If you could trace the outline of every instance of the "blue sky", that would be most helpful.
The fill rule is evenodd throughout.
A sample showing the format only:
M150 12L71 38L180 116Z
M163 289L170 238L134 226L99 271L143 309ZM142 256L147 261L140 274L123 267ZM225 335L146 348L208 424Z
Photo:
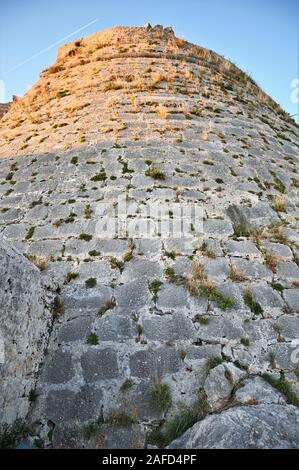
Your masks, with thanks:
M112 0L1 0L0 39L0 79L5 83L5 100L10 101L12 94L21 95L37 80L40 71L54 62L58 45L114 25L132 25L140 26L147 22L173 27L177 36L182 36L187 40L209 48L230 59L245 71L249 72L261 87L293 115L298 113L298 104L291 102L291 82L298 77L298 0ZM66 39L62 39L81 28L85 28Z

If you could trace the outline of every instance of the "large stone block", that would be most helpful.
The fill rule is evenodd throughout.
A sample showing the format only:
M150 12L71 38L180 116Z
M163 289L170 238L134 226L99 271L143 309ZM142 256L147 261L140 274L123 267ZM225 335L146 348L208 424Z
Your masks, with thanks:
M81 363L83 372L83 376L86 382L89 383L98 381L108 379L118 378L119 373L117 359L117 355L114 349L110 348L101 349L93 347L81 356Z
M286 406L270 404L262 404L254 406L245 406L235 407L217 414L208 417L196 424L180 437L170 444L169 448L210 449L254 449L258 448L265 449L276 449L297 448L299 444L298 426L299 424L299 412L297 408L291 405Z

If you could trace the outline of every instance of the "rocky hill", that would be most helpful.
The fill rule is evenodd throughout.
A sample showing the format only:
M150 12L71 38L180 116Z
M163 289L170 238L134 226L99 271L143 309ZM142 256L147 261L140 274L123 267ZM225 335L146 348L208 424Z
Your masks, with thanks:
M171 28L145 26L141 28L116 27L61 46L55 64L42 72L37 83L21 98L15 100L0 122L0 234L41 270L41 276L51 277L59 284L62 309L49 329L48 351L40 366L33 392L24 394L32 402L27 419L31 433L46 447L132 448L155 446L214 448L219 447L298 447L299 301L298 169L299 126L239 68L215 53L175 37Z

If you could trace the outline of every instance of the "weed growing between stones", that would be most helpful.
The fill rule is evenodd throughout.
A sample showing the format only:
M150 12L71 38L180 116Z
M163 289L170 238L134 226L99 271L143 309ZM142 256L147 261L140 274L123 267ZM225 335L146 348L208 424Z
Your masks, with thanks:
M71 282L71 281L76 279L79 275L77 272L69 271L65 276L65 278L64 283L66 284Z
M156 445L160 448L167 446L171 442L179 437L197 422L205 417L208 411L208 407L205 395L199 392L198 394L198 398L194 404L190 406L181 405L179 410L173 418L163 424L160 428L153 431L147 436L147 442Z
M102 431L103 425L107 424L116 427L124 428L136 423L136 417L132 414L124 411L118 410L113 410L111 416L106 420L104 420L100 417L84 425L82 430L82 434L85 440L89 440L94 437L95 437Z
M229 275L230 279L236 282L241 282L245 280L245 276L244 276L243 272L239 271L236 266L232 264L229 269Z
M112 269L119 269L121 271L123 267L123 262L114 257L111 257L109 261L110 261L110 265Z
M97 345L99 344L99 340L97 334L94 332L92 332L92 334L91 332L87 338L87 344L92 345Z
M128 378L123 382L123 383L120 388L121 391L124 392L125 392L132 388L133 386L134 385L132 380Z
M88 278L85 282L86 289L87 288L94 288L96 286L97 282L96 278Z
M99 418L94 421L91 422L84 425L82 431L83 437L88 440L92 438L94 436L98 434L101 430L103 423L103 421Z
M281 243L282 244L289 245L289 242L287 238L282 231L284 224L282 221L276 221L274 222L268 226L268 231L267 229L269 239L275 242Z
M31 209L39 205L42 205L43 204L43 200L41 196L38 200L36 200L32 201L29 205L30 210Z
M198 323L202 325L207 325L209 322L209 317L198 314L196 314L193 319L193 322Z
M151 167L147 170L146 169L145 175L154 179L155 180L165 180L165 176L163 172L157 167L153 167L155 166Z
M170 281L168 282L174 283L178 283L182 282L183 279L181 277L176 275L174 269L171 267L167 267L165 270L165 277Z
M27 235L26 233L25 239L28 240L32 238L34 234L35 228L33 225L32 227L30 227L27 231Z
M108 178L107 177L105 170L100 170L102 171L90 178L91 181L96 182L104 181Z
M215 259L216 257L216 256L213 250L209 247L208 246L206 242L203 242L201 250L204 255L212 259Z
M239 237L250 237L252 231L250 227L244 224L235 224L234 227L234 236L238 238Z
M276 267L279 261L277 257L270 252L266 252L265 255L265 262L267 267L274 273L276 272Z
M125 254L124 253L123 260L125 262L130 262L134 257L133 251L135 247L135 246L132 240L130 240L129 245L129 247Z
M92 209L91 208L90 204L89 204L85 207L84 214L84 215L86 219L90 219L93 213Z
M87 242L92 240L92 235L87 234L83 233L81 234L80 234L78 238L80 239L78 240L83 240Z
M171 406L172 402L171 392L169 387L168 384L161 382L162 381L158 379L153 382L153 383L150 390L150 393L152 405L157 411L161 413L166 412L169 408Z
M35 266L37 266L40 271L45 271L47 265L48 259L47 257L43 256L38 256L34 255L26 254L26 256L30 262L31 261Z
M265 381L266 381L275 388L283 394L286 398L288 403L293 405L297 407L299 407L299 399L298 395L294 392L290 384L286 380L283 372L282 371L279 379L278 379L274 377L267 373L262 375Z
M100 256L101 254L99 251L95 250L90 250L88 253L89 256L94 257Z
M140 337L143 333L143 328L141 324L137 322L135 326L138 337Z
M270 171L271 176L272 175L274 182L274 184L273 185L275 189L281 193L286 193L286 188L282 181L279 178L274 171Z
M286 201L285 197L281 196L276 196L273 201L273 206L272 206L275 211L280 212L287 212L286 207Z
M77 165L78 163L78 158L79 157L75 156L71 158L70 163L74 165Z
M113 298L110 299L104 303L105 304L101 307L100 308L97 313L100 317L101 316L109 310L113 309L116 305L115 299Z
M131 425L136 423L136 416L135 416L131 413L120 410L114 410L111 415L108 421L108 423L115 427L127 427Z
M205 367L206 369L206 373L209 373L209 371L221 364L223 361L223 359L219 357L213 356L211 356L206 359Z
M224 311L232 307L233 303L233 299L229 296L225 296L214 286L213 285L209 286L204 285L198 289L197 293L200 297L201 296L207 297L210 301L216 301L219 308Z
M270 285L273 289L278 291L279 292L283 292L284 288L281 284L276 282L272 282Z
M249 307L252 313L253 313L256 315L261 315L263 314L263 310L261 306L258 302L256 302L254 294L250 288L249 287L245 290L244 294L243 298L244 298L245 305Z
M170 252L166 251L165 252L165 256L173 260L175 260L176 256L176 253L173 251Z
M149 289L153 296L152 298L155 303L157 302L158 298L158 293L162 284L163 284L161 280L155 279L149 283Z
M250 342L249 338L245 337L244 337L242 338L241 339L241 344L246 347L249 347L250 346Z

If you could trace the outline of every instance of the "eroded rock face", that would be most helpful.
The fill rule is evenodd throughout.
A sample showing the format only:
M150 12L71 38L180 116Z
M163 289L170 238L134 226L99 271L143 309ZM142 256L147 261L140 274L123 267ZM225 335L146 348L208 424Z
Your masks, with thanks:
M263 405L236 407L215 415L206 418L192 427L181 437L172 443L168 448L211 449L215 448L226 449L242 449L263 448L261 449L297 448L299 444L299 410L295 407L291 405L284 405Z
M52 318L53 286L48 279L43 279L38 268L31 263L5 240L1 237L0 242L0 337L2 348L0 359L0 423L11 423L17 418L24 418L28 412L30 391L35 388L36 373L45 351L48 341Z

